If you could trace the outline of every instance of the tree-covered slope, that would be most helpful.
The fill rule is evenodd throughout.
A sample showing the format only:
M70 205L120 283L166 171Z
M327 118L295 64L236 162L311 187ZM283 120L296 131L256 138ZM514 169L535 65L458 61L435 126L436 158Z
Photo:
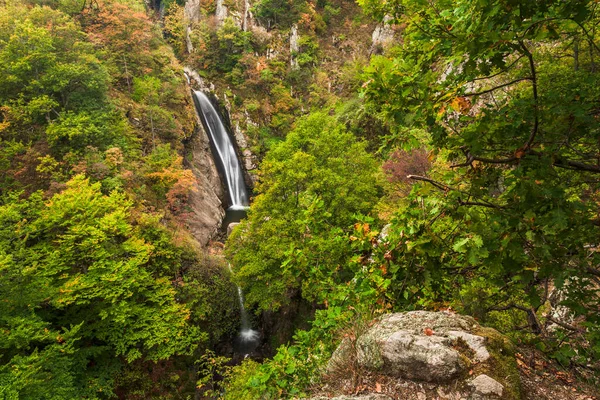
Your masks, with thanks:
M226 272L205 256L185 228L188 198L196 177L182 165L183 141L194 133L196 122L181 67L163 38L159 27L148 15L142 3L133 1L71 2L8 1L0 4L0 216L2 228L0 235L0 333L0 397L8 399L56 399L111 398L117 394L174 395L183 390L193 391L195 376L188 380L185 364L193 364L194 355L234 327L232 291ZM151 365L171 364L165 372L153 375ZM180 374L183 380L176 385L169 376Z

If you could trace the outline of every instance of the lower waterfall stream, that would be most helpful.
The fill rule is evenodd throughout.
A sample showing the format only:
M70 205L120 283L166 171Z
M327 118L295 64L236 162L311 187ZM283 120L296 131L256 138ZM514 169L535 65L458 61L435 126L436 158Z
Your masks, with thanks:
M253 329L246 309L244 305L244 298L242 290L240 286L237 286L237 291L240 309L240 331L238 337L237 344L236 342L237 351L246 357L253 351L256 349L259 343L260 336L259 332ZM229 263L228 265L230 271L233 272Z

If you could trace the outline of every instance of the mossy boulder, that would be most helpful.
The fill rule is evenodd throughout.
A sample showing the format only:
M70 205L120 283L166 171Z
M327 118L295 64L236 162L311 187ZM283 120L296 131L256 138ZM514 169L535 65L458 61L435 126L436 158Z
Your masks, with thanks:
M357 365L365 370L383 375L410 380L462 387L466 392L471 393L470 398L521 399L520 381L512 343L504 336L492 329L482 327L471 317L445 312L414 311L403 313L388 314L378 318L366 332L358 337L352 346L347 340L336 351L331 358L330 369L338 366L346 359L350 360L349 353L353 350ZM496 389L493 393L481 394L485 390L480 387L483 383Z

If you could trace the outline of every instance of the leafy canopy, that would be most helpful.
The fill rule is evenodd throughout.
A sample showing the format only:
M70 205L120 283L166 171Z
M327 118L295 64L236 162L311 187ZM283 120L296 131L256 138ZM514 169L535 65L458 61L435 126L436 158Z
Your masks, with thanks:
M393 129L396 145L409 149L422 143L410 135L415 129L427 131L425 142L436 162L428 176L412 176L413 193L402 202L390 230L390 260L405 272L395 278L393 298L430 306L454 300L464 310L495 322L501 310L514 310L521 315L516 325L526 323L532 332L546 334L553 317L542 314L543 306L552 301L549 295L551 286L564 291L568 300L561 303L587 318L589 343L598 343L598 277L599 253L590 249L597 245L597 183L600 130L597 87L600 82L596 60L600 53L592 28L598 24L597 3L583 0L522 2L512 1L432 1L398 0L383 2L362 0L363 8L377 16L389 15L393 24L403 24L403 43L386 56L375 57L365 71L363 91L367 104ZM576 358L562 357L563 361L585 363L600 356L598 346L587 346ZM569 351L562 341L550 339L549 349ZM416 285L411 288L399 282L412 282Z
M235 231L228 242L228 253L237 272L237 276L245 291L247 301L263 310L276 309L289 302L289 298L300 286L306 299L319 298L320 288L326 287L340 277L341 260L345 257L345 249L348 244L343 232L353 223L355 213L369 213L377 199L376 160L365 151L365 144L357 141L331 116L321 113L314 113L299 121L293 131L288 134L286 140L271 150L262 162L257 194L248 217Z
M0 385L11 393L19 393L26 398L58 398L59 394L52 395L54 388L66 398L94 396L100 391L110 393L113 374L119 366L118 355L130 362L141 357L152 360L165 359L174 354L191 351L200 337L198 331L188 325L189 311L175 300L175 293L164 270L154 268L155 246L143 239L131 222L131 202L121 193L101 194L100 183L91 184L80 175L68 183L66 190L44 203L39 193L26 200L14 199L0 208L0 289L3 300L0 306L0 326L5 334L1 346Z

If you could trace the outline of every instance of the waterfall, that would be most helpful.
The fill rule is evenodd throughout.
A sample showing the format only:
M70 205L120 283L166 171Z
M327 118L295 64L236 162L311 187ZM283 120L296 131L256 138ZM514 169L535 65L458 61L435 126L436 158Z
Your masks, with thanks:
M230 205L224 221L226 226L229 222L238 222L244 217L249 204L249 200L242 169L232 142L222 118L207 96L202 91L194 91L194 98L198 113L209 136L216 162L222 173L230 199ZM237 343L238 351L246 356L256 349L259 343L259 333L252 328L249 316L244 304L244 297L241 287L237 286L237 292L240 310L240 331ZM233 274L232 267L228 264L229 271ZM185 77L190 80L189 75L186 71Z
M230 210L246 210L249 204L248 195L241 166L236 154L235 149L226 128L220 115L206 95L200 91L194 91L194 95L199 113L215 150L217 161L220 165L221 170L223 174L230 200Z
M257 347L259 339L259 332L253 329L250 323L249 317L244 305L244 299L242 290L240 286L237 286L237 290L240 310L241 323L239 337L239 351L245 355L247 355ZM228 268L233 275L233 272L230 264L228 262Z

